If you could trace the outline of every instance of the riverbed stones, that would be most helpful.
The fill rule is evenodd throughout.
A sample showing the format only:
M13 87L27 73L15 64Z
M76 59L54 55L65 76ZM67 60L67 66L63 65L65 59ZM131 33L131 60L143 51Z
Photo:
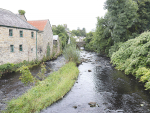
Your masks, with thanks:
M88 70L88 72L91 72L91 70Z
M78 106L73 106L74 109L78 108L76 107Z
M87 104L91 106L89 107L96 107L96 102L90 102Z

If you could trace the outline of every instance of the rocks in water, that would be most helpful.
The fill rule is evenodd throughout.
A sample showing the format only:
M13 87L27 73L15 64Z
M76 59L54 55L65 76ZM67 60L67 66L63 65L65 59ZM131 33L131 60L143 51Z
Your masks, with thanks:
M91 106L89 107L96 107L96 102L90 102L87 104ZM99 106L98 105L98 107L99 107Z
M91 70L88 70L88 72L91 72Z
M78 106L74 106L72 107L76 109L77 107Z

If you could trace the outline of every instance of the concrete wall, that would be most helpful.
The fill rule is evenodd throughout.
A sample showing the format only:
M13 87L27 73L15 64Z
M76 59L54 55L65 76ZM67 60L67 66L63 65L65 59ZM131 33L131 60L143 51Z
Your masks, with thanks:
M16 28L2 27L0 25L0 65L10 62L8 63L17 63L21 62L25 60L27 61L31 61L35 59L36 59L36 31L21 29ZM9 29L13 29L13 36L9 36ZM11 52L10 49L10 45L14 45L14 52ZM19 51L19 45L22 45L23 49L22 51ZM20 37L20 30L23 31L23 37ZM31 32L34 32L34 38L31 38Z

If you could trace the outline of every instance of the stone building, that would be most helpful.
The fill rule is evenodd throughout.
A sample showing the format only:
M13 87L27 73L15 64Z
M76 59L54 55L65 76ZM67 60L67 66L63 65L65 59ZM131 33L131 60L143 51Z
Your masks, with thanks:
M39 30L30 24L23 20L15 14L10 11L3 9L0 8L0 65L10 62L8 63L16 63L24 61L24 60L29 61L33 60L37 58L37 42L36 44L37 37L37 33Z
M61 47L60 49L60 43L59 36L57 35L53 35L53 52L55 52L57 56L60 52Z
M48 19L46 20L40 20L30 21L26 21L35 27L40 31L38 31L37 40L37 45L38 59L42 59L44 55L45 57L47 52L47 47L49 44L50 48L50 55L52 55L53 47L53 34L51 25L49 20Z
M48 44L50 48L50 55L52 55L53 45L53 35L51 26L49 20L28 21L27 20L24 15L17 15L13 13L10 11L3 9L0 8L0 65L7 63L17 63L21 62L25 60L27 61L31 61L36 59L40 60L45 56L46 56L47 50Z

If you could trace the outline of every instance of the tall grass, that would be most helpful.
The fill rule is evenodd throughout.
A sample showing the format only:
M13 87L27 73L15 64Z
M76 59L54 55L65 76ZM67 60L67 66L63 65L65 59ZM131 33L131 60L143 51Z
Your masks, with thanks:
M66 46L64 50L63 51L63 55L65 59L69 62L70 61L77 63L76 64L80 63L80 51L77 49L75 44L71 44L71 45Z
M56 101L60 99L70 90L77 78L79 72L77 67L76 67L75 63L71 62L69 62L61 68L59 69L60 70L51 74L43 81L39 82L39 84L31 89L23 95L17 99L14 99L9 102L8 101L8 106L6 110L2 112L9 113L36 113L45 108L49 106Z

